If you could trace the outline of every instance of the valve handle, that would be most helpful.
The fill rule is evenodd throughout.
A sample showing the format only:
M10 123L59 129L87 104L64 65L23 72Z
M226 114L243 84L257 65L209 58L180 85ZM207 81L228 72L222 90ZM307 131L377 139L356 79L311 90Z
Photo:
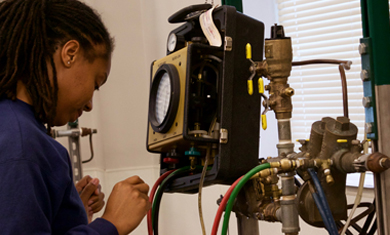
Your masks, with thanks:
M248 94L251 95L253 94L253 80L248 80L247 83Z
M264 114L262 114L261 117L262 122L262 126L263 130L266 130L267 128L267 122L266 115Z
M260 94L263 94L264 92L264 82L261 76L258 80L258 89Z

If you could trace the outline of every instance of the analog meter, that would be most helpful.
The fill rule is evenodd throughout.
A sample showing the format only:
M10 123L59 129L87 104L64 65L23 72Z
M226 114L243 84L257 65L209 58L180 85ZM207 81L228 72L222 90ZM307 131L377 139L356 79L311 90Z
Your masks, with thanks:
M160 133L164 133L168 131L173 123L175 118L180 97L180 85L179 76L177 70L175 66L171 64L163 64L157 71L154 77L150 93L149 112L149 120L152 127L154 131Z
M177 37L175 33L171 33L168 38L167 45L167 49L169 52L173 52L176 48L177 44Z

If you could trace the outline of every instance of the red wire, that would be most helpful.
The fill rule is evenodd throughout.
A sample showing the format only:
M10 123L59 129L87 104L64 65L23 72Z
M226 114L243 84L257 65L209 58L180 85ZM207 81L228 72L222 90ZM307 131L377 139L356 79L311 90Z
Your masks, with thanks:
M233 183L228 190L222 200L219 206L217 213L215 217L214 223L212 229L211 235L217 235L219 224L222 214L225 209L227 203L232 192L236 186L243 176L242 176Z
M149 200L152 204L153 202L154 196L156 192L158 187L165 178L173 172L176 170L171 170L167 172L166 172L158 178L158 179L155 183L150 193ZM152 220L152 210L151 208L148 212L147 217L147 221L148 233L149 235L153 235Z

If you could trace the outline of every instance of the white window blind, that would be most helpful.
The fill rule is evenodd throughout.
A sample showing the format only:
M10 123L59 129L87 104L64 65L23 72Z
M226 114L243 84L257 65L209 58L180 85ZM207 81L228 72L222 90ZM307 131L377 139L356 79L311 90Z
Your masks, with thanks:
M325 1L291 0L278 0L279 24L284 26L286 36L292 37L293 53L293 61L299 61L315 59L327 59L348 60L352 61L351 69L346 71L348 90L349 118L359 129L358 139L362 140L364 135L364 109L362 105L363 89L362 82L360 78L361 64L358 50L359 40L362 36L360 5L360 0L329 0ZM309 139L312 123L326 116L332 117L343 116L343 108L341 82L338 65L327 65L309 65L293 67L289 81L291 87L295 89L295 94L293 98L293 115L291 123L293 139Z

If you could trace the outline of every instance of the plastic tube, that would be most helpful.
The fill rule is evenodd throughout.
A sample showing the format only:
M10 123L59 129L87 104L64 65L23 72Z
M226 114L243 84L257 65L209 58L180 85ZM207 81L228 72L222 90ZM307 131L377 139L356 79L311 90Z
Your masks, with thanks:
M190 166L185 166L187 167L180 168L175 171L168 176L162 183L160 187L158 188L155 199L153 203L152 212L152 223L154 234L154 235L158 235L158 219L160 204L164 190L167 188L169 182L175 178L182 175L186 174L191 171L190 170Z
M173 172L176 170L172 170L167 172L166 172L159 177L152 188L151 192L150 193L149 200L152 204L153 203L153 199L156 191L158 187L165 178ZM149 235L153 235L152 218L152 210L151 208L148 212L147 217L147 223L148 233Z
M323 220L325 227L329 232L330 234L330 226L329 221L324 210L321 202L319 197L317 193L313 192L312 195L313 198L315 203L316 204L320 214Z
M229 188L222 200L217 211L214 221L212 229L211 235L217 235L219 224L223 211L224 211L229 198L233 190L241 179L243 178L241 177L235 181Z
M229 198L226 208L224 218L222 229L222 235L226 235L227 233L228 225L230 217L231 212L234 204L234 202L239 192L245 184L252 176L258 172L267 168L271 168L269 163L265 163L256 167L251 170L246 174L242 178L234 189L230 197Z
M319 180L316 173L313 169L309 169L306 171L308 171L314 183L316 189L318 193L318 195L320 199L321 205L323 208L325 212L326 218L328 219L329 223L329 230L328 230L331 235L338 235L338 232L337 227L332 214L327 200L324 192L322 188Z
M360 203L362 197L364 185L365 176L365 172L363 172L362 174L361 172L360 178L358 190L357 195L355 201L355 203L349 216L340 235L344 235L347 229L348 228L352 218L357 208Z
M199 186L198 197L198 208L200 223L201 223L202 233L204 235L206 235L206 231L203 217L202 206L202 191L203 185L207 170L207 168L210 156L210 146L208 146L206 155L203 169L201 175Z

